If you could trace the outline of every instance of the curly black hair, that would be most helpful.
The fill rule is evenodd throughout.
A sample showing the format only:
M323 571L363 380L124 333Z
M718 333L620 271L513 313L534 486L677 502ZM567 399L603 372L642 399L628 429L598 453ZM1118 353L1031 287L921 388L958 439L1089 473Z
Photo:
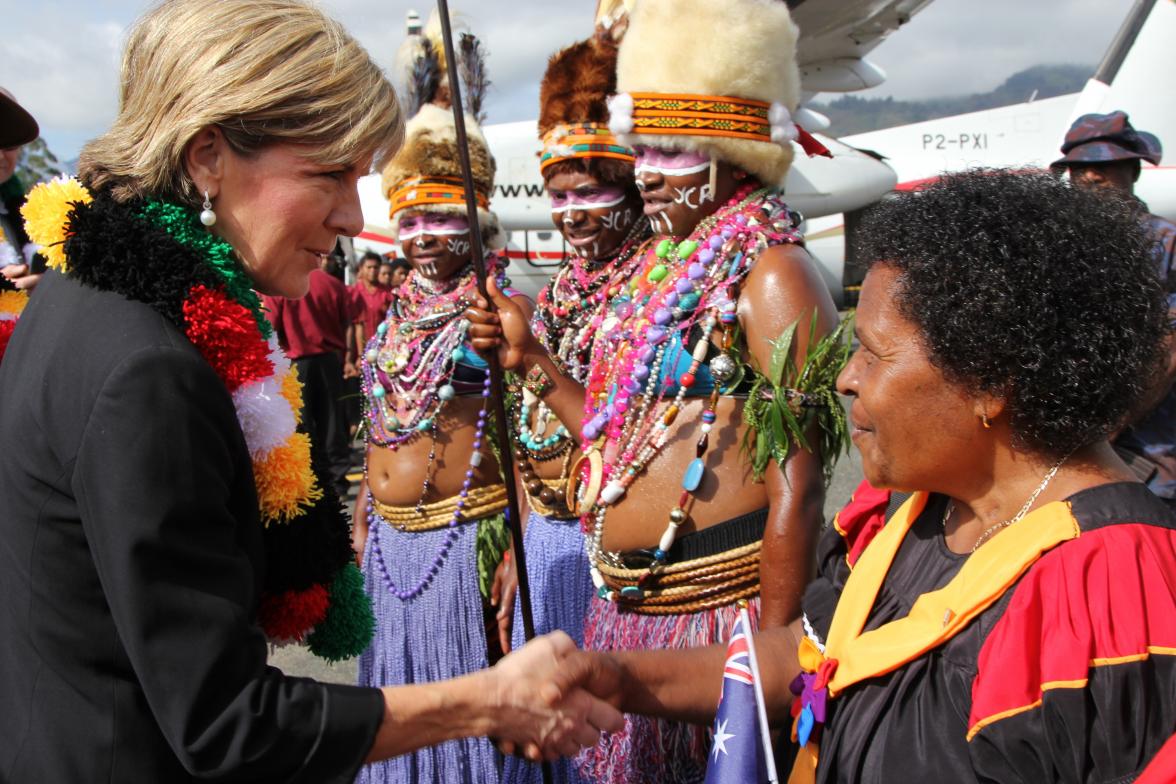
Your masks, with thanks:
M1107 436L1123 423L1157 377L1170 330L1166 303L1139 202L1109 193L1078 188L1045 172L976 169L945 176L922 190L898 195L870 210L861 223L857 252L871 264L884 264L898 270L896 300L900 312L921 330L930 359L948 379L975 394L990 394L1005 400L1016 448L1057 458Z

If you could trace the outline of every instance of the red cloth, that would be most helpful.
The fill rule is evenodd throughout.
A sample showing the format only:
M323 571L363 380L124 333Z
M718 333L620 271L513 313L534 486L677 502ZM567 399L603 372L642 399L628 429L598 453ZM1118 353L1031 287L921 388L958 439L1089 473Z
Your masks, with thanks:
M365 342L373 336L379 324L384 318L393 299L392 291L377 286L370 291L362 281L357 281L349 290L354 309L357 314L355 321L363 323Z
M346 285L324 271L315 270L310 273L308 293L300 300L262 295L268 318L273 325L281 344L292 360L330 352L345 353L346 344L346 327L358 316Z

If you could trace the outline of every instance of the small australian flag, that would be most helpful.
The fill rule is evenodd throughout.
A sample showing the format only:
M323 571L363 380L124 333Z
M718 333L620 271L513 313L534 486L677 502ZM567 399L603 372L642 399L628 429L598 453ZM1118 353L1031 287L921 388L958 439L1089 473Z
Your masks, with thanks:
M751 661L746 614L736 620L728 646L726 663L724 667L721 698L713 730L712 746L706 772L705 784L762 784L768 781L755 690L755 676Z

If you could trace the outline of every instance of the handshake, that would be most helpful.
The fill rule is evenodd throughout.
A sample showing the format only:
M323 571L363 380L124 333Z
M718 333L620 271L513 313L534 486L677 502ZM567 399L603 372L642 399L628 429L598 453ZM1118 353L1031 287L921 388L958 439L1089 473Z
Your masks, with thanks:
M558 631L535 639L486 670L438 683L383 688L386 711L367 761L383 759L457 737L494 737L503 753L519 754L533 761L574 755L581 748L595 744L601 732L621 730L624 718L615 705L619 702L620 676L605 657L579 651L568 635Z

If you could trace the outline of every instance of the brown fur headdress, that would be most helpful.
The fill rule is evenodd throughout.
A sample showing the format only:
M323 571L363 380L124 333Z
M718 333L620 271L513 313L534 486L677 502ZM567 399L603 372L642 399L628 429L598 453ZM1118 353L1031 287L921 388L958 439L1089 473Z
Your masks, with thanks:
M576 162L581 166L592 163L607 180L630 181L634 152L619 142L608 128L608 99L615 92L617 45L611 40L595 37L569 46L552 56L540 87L540 113L538 128L543 145L539 166L546 176L557 170L548 168L564 162Z
M607 99L616 92L616 74L617 46L614 42L594 37L571 45L552 55L540 86L540 113L538 123L539 136L543 137L556 125L588 122L608 124Z

